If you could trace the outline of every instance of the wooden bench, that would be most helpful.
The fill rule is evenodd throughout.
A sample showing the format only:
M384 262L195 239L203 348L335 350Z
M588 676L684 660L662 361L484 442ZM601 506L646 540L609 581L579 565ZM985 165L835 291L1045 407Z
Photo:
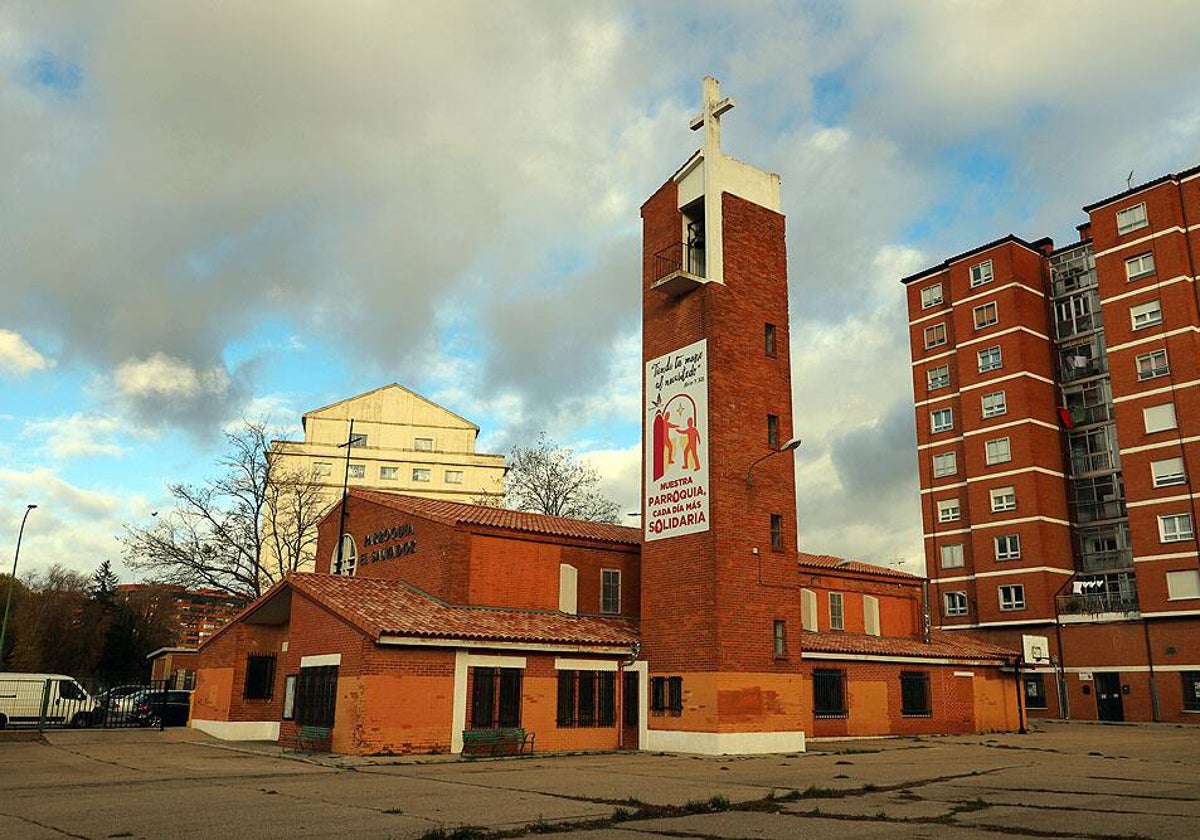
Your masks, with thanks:
M319 750L328 751L331 729L327 727L315 726L299 726L296 731L296 750L301 751L313 752Z
M497 728L495 729L465 730L463 734L463 743L462 756L470 758L486 754L491 756L521 754L527 750L532 755L534 744L535 734L522 728Z

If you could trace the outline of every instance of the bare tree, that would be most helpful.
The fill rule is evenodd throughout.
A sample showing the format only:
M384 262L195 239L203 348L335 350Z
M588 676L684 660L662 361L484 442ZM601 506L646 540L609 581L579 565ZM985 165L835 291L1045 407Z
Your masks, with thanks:
M512 509L544 513L552 515L610 523L618 523L621 506L603 495L598 487L600 476L596 470L579 462L571 449L557 446L542 432L533 446L514 446L510 453L505 481L506 506Z
M319 486L300 471L287 469L269 454L270 430L263 421L245 421L238 430L226 433L229 451L217 461L222 473L200 485L172 484L168 489L175 502L173 509L155 515L155 521L147 527L126 524L123 540L128 565L149 572L155 580L190 587L213 588L251 599L311 559L316 540L316 527L327 506Z

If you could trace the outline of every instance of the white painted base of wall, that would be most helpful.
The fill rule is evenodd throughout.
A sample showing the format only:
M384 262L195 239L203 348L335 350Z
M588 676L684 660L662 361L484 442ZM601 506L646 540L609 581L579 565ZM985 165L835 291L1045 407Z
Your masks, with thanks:
M804 731L781 732L719 733L658 730L649 729L645 734L642 749L648 751L655 751L712 755L741 755L804 752L806 748L806 739Z
M190 726L222 740L253 741L277 741L279 737L280 722L240 721L223 721L198 719L192 718Z

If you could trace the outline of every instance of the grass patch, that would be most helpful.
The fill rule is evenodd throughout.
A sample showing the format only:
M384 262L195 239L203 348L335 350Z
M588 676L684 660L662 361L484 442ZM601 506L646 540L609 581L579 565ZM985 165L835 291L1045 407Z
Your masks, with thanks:
M402 808L398 807L394 807L392 808L385 809L381 812L385 814L396 815L402 815L404 812Z
M802 797L806 799L815 798L837 798L843 796L842 792L838 790L829 788L818 787L814 785L811 785L803 791Z
M480 840L488 835L485 830L474 826L460 826L448 831L444 828L440 827L429 830L420 836L417 840Z

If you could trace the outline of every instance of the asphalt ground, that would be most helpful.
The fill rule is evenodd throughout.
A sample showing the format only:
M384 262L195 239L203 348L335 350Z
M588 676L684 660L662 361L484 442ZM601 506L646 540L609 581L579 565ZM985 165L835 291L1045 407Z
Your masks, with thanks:
M597 754L463 761L444 756L410 758L311 756L283 753L272 745L223 743L191 730L62 731L49 733L45 742L0 741L0 838L280 838L311 837L482 838L550 833L592 840L654 840L664 838L993 838L1018 836L1061 838L1200 838L1200 727L1044 723L1027 735L957 736L813 743L805 754L722 758L639 753Z

